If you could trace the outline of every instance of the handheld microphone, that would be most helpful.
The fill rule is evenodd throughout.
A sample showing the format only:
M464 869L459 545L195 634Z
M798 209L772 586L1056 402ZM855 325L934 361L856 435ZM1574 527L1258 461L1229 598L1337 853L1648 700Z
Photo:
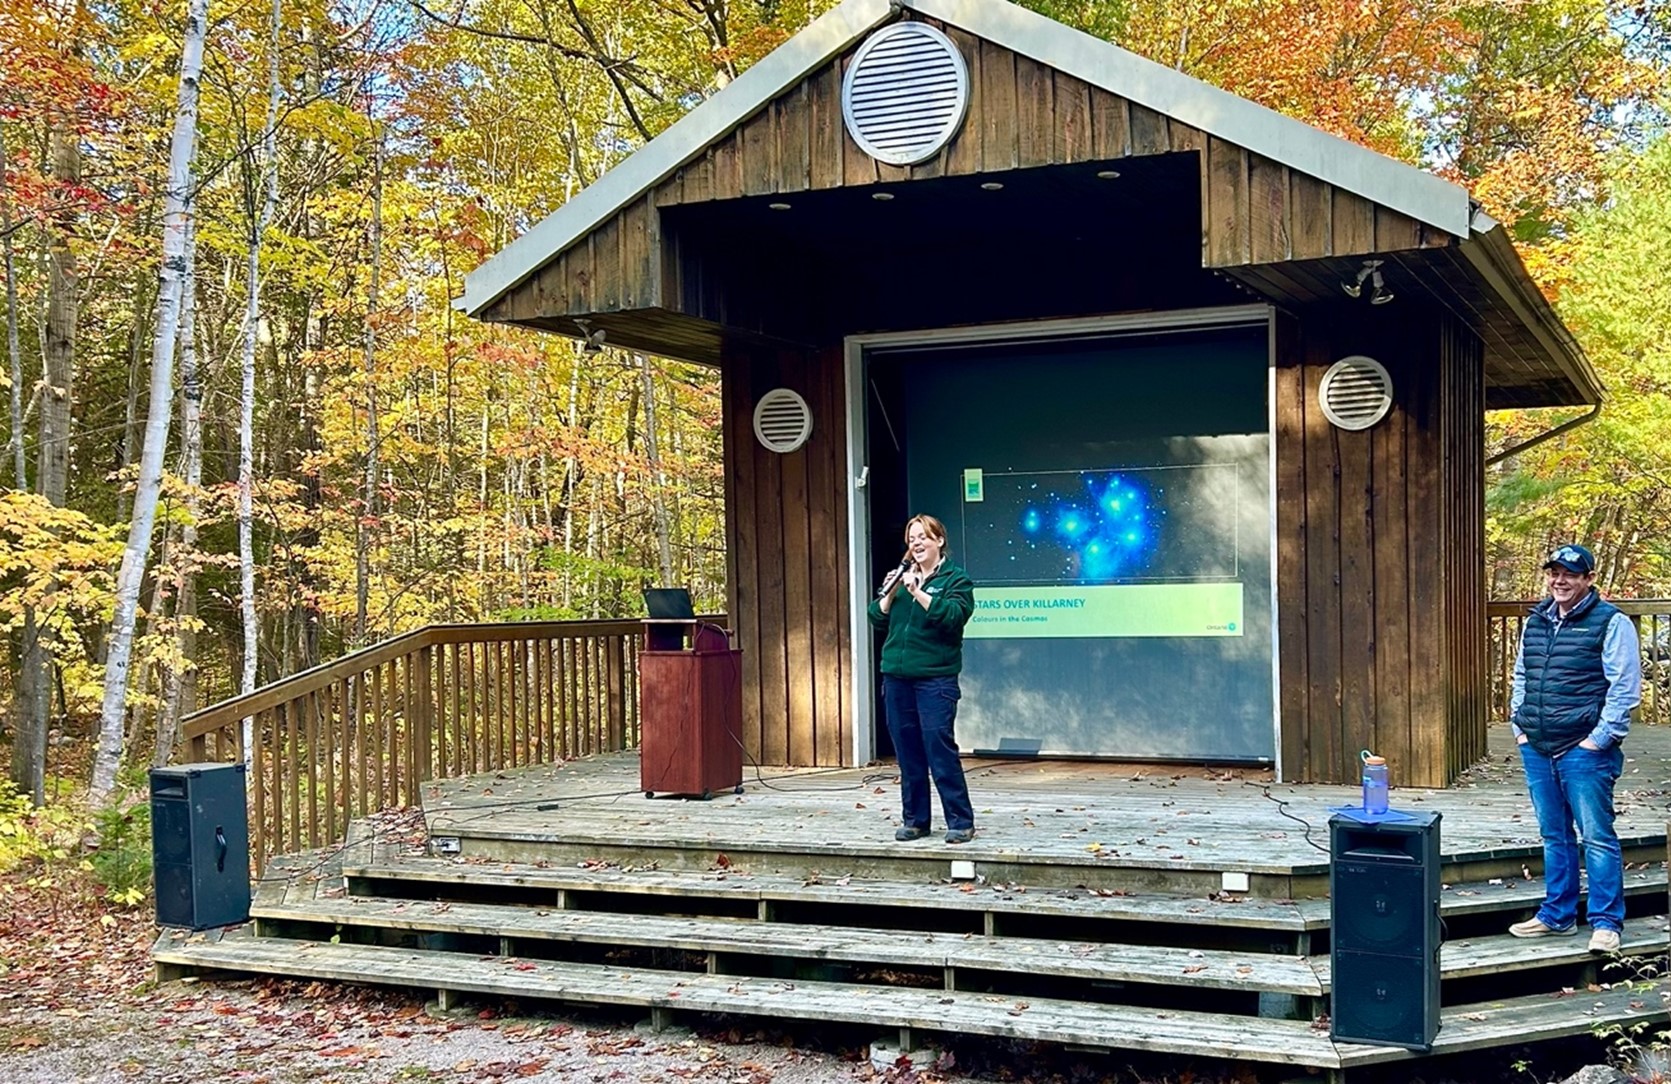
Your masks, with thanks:
M908 554L896 569L889 573L878 592L879 597L886 596L898 582L899 578L909 571L913 563L912 557Z

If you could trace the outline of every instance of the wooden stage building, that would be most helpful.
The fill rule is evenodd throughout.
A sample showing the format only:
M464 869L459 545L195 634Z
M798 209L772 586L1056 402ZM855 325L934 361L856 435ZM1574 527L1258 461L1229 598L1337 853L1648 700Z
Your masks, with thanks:
M1637 985L1571 937L1516 942L1504 932L1541 898L1541 849L1505 730L1486 725L1508 639L1491 656L1483 553L1486 410L1598 404L1597 376L1522 264L1506 230L1453 185L999 0L844 0L470 274L457 307L474 317L717 367L722 375L728 628L740 650L740 745L762 768L739 794L706 802L648 801L638 788L640 627L634 622L430 626L187 719L191 759L249 757L259 884L252 929L158 941L158 968L308 976L515 998L822 1021L912 1033L933 1030L1264 1063L1342 1075L1417 1056L1398 1047L1335 1043L1320 1021L1329 991L1328 807L1353 802L1362 748L1389 759L1396 804L1443 813L1442 1023L1434 1055L1513 1046L1667 1015L1665 979ZM898 796L876 698L877 646L863 614L913 512L927 511L949 524L952 554L977 584L956 733L969 761L979 835L964 847L891 839ZM1631 859L1626 958L1665 960L1668 729L1644 726L1630 738L1620 827ZM421 805L425 821L416 850L379 833L383 810Z
M252 926L211 935L165 932L154 950L160 973L247 972L434 989L444 1005L463 997L565 1002L646 1010L658 1025L684 1012L847 1022L911 1045L936 1032L1019 1038L1094 1049L1139 1050L1321 1071L1332 1080L1420 1056L1399 1048L1331 1042L1326 1024L1330 978L1326 850L1330 807L1355 800L1351 787L1275 784L1260 773L1195 767L1003 761L969 764L980 832L972 844L896 843L897 779L885 769L751 771L741 794L700 801L644 799L630 752L435 782L423 787L423 831L400 819L355 821L342 848L276 858L259 882ZM1629 898L1622 957L1652 965L1633 969L1588 955L1583 937L1517 941L1504 932L1541 899L1540 844L1504 727L1491 756L1450 790L1394 789L1393 807L1443 813L1442 1022L1432 1057L1589 1034L1606 1022L1665 1021L1671 989L1663 977L1667 944L1666 793L1671 780L1671 731L1655 726L1633 735L1619 795Z
M1594 405L1603 393L1590 362L1529 277L1506 231L1455 185L1000 0L844 0L468 275L458 308L478 318L718 367L723 387L729 619L743 653L743 741L762 764L855 767L890 752L876 701L876 653L863 611L883 573L898 563L906 518L927 511L949 524L952 554L977 585L958 738L966 751L1266 765L1287 781L1351 782L1363 747L1387 756L1396 780L1443 787L1483 754L1485 741L1484 414L1495 408Z

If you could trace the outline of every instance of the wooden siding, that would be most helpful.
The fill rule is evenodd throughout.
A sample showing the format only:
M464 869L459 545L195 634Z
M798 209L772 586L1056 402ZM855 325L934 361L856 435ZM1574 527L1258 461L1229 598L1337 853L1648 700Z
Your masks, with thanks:
M1487 603L1488 597L1484 559L1485 483L1483 424L1485 389L1482 342L1467 326L1450 317L1439 324L1439 369L1444 386L1442 395L1444 435L1444 481L1439 494L1442 512L1448 518L1442 531L1456 559L1446 562L1446 634L1444 668L1450 679L1446 718L1450 728L1445 747L1447 783L1486 754L1487 701L1489 697Z
M848 613L845 399L841 350L807 351L754 348L729 352L722 363L727 502L726 529L730 612L743 657L743 740L750 757L761 763L828 766L847 764L852 752L850 685L851 650ZM752 432L753 411L761 395L778 386L799 392L814 411L812 434L806 445L791 454L777 454L762 447Z
M1483 369L1479 339L1445 315L1335 310L1278 319L1275 325L1275 395L1282 740L1284 775L1296 781L1354 782L1359 749L1370 748L1389 759L1396 785L1444 786L1484 752ZM1386 365L1394 381L1395 403L1387 418L1365 432L1340 431L1323 417L1317 398L1321 376L1332 362L1352 353L1368 354Z
M653 193L641 196L575 244L550 259L535 274L485 309L479 317L487 322L527 322L559 316L575 316L651 309L661 306L664 252L660 218Z
M680 311L693 291L682 275L676 240L663 238L659 210L674 206L979 174L1191 151L1199 157L1202 264L1217 268L1446 246L1452 239L1409 218L953 27L944 27L968 60L971 87L968 113L960 131L937 156L911 167L893 167L872 159L847 135L840 108L840 80L856 48L789 89L567 250L483 313L484 319L515 321L659 307Z

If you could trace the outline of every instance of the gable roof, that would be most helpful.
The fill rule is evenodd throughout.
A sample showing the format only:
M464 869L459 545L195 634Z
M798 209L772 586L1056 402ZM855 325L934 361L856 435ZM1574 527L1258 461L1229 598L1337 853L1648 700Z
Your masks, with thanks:
M904 8L943 21L1098 87L1464 240L1469 237L1473 210L1466 190L1439 177L1330 134L1004 0L844 0L465 277L465 293L454 306L474 316L534 273L538 268L720 139L776 97L839 55Z

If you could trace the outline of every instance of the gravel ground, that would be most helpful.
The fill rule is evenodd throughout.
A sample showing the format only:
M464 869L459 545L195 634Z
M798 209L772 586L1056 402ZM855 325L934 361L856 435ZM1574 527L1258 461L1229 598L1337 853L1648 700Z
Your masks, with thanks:
M855 1051L817 1052L769 1042L757 1032L677 1029L653 1035L622 1021L549 1016L512 1016L506 1004L445 1014L398 995L302 983L250 982L170 983L124 1005L73 1007L0 1016L0 1080L12 1084L111 1084L136 1081L188 1084L219 1081L283 1084L294 1082L523 1081L723 1082L729 1084L852 1084L856 1081L934 1079L929 1073L891 1071L879 1074Z

